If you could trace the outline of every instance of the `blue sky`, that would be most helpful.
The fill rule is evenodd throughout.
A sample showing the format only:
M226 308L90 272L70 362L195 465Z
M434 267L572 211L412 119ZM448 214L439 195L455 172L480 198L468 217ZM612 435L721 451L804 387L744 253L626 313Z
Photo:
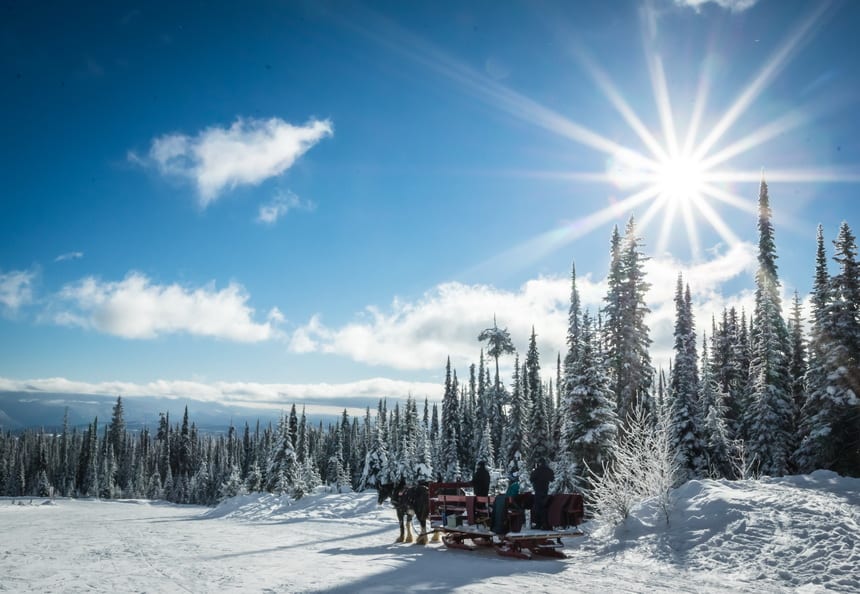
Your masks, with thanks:
M0 24L2 135L0 146L0 389L190 396L247 403L350 395L439 397L446 354L464 374L478 356L477 334L497 316L522 351L534 324L547 378L563 345L571 263L575 260L585 301L594 310L601 303L611 227L640 219L648 255L655 357L664 361L670 344L673 282L680 271L691 283L700 323L725 306L750 304L756 238L754 204L763 167L775 213L780 272L786 295L810 290L817 223L830 240L843 219L858 231L858 70L860 6L850 2L656 0L644 2L272 3L194 5L190 3L9 5ZM679 162L708 181L669 181ZM695 203L669 193L702 192Z

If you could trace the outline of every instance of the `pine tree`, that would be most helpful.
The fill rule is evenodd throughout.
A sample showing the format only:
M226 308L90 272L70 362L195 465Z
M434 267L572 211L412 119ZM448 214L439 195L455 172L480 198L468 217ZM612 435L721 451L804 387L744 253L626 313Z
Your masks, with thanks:
M710 367L721 390L726 396L726 417L727 429L731 438L740 437L744 406L749 373L749 365L745 342L742 338L742 324L745 328L745 323L739 320L736 308L732 308L723 310L720 324L713 333Z
M267 459L266 477L268 490L277 494L291 493L295 482L297 458L293 448L287 415L281 415L272 448Z
M569 452L570 459L563 462L567 465L563 468L557 466L558 472L570 477L583 473L586 465L598 472L612 457L618 432L618 420L615 411L615 405L604 361L597 346L599 338L593 331L591 317L585 312L582 319L580 344L578 350L578 357L568 381L569 391L564 407L566 411L566 420L562 436L562 452ZM570 486L572 478L566 481L566 486Z
M796 456L800 469L807 472L819 468L831 469L841 473L855 476L860 475L860 411L856 388L858 351L853 350L858 334L857 302L850 300L858 296L854 293L857 283L856 247L850 230L843 222L836 244L835 259L840 266L840 272L832 278L828 278L822 231L819 225L815 280L811 302L813 313L809 371L807 375L808 396L802 414L802 428L803 438Z
M750 337L749 400L745 422L748 434L748 445L751 455L757 459L759 472L778 477L787 472L792 438L791 434L792 402L788 355L790 348L788 332L782 313L776 262L776 255L767 184L762 178L759 197L759 249L758 258L759 266L756 276L755 307L753 332Z
M493 449L492 436L490 425L490 421L486 420L484 424L484 428L480 435L479 444L477 448L476 463L484 461L488 469L496 467L495 453Z
M474 456L473 442L476 432L476 418L475 411L477 394L476 368L473 363L469 369L469 378L468 387L464 386L461 393L459 412L458 451L461 468L473 468L475 463Z
M565 378L568 378L573 372L573 368L578 357L578 353L580 340L580 326L581 310L580 297L576 282L576 270L574 261L571 271L571 288L570 305L568 315L568 325L566 338L566 342L568 349L564 359L564 366ZM560 376L557 380L557 388L560 395L567 392L567 387L562 388Z
M613 232L611 243L611 261L608 281L609 289L605 306L609 366L612 372L613 391L616 395L618 416L624 424L629 413L641 403L647 411L653 408L651 389L654 374L648 350L651 342L645 317L650 311L645 302L645 296L651 285L645 281L644 263L647 259L640 250L640 239L636 234L634 219L631 217L626 228L623 243L619 238L617 228Z
M532 328L526 360L526 378L529 391L530 405L530 415L528 421L528 428L530 448L526 453L526 459L529 469L542 460L549 463L551 450L551 438L549 416L540 376L540 370L539 353L537 347L535 330Z
M497 462L509 470L523 471L525 464L524 460L521 467L517 461L523 458L523 452L527 452L530 446L527 431L529 414L528 403L523 392L523 380L522 369L519 364L519 356L515 354L515 362L510 407L504 431L503 440L504 446L502 459Z
M791 318L788 325L788 330L790 337L789 369L791 384L792 406L790 428L791 438L789 446L792 453L796 451L799 446L802 435L801 426L802 420L801 416L803 407L806 401L806 390L805 379L808 368L807 363L806 346L803 331L803 321L801 313L801 302L797 291L795 291ZM796 466L792 463L789 470L796 471Z
M378 418L373 431L373 443L366 456L360 484L360 490L367 488L379 488L381 485L392 482L386 474L389 464L388 450L383 437L383 431L381 431Z
M711 478L732 478L730 457L731 441L726 420L726 394L722 390L716 378L712 373L707 347L707 340L703 336L701 367L702 367L698 398L700 403L704 419L703 438L709 474Z
M458 437L458 385L455 370L452 374L449 356L446 366L445 388L442 407L442 416L440 430L440 442L441 450L440 462L441 466L439 469L444 481L455 481L461 479L461 472L459 464Z
M97 432L98 418L96 417L87 434L87 442L84 447L86 451L85 464L80 490L82 496L89 497L98 497L99 493L98 470L98 437Z
M122 459L122 454L126 430L124 418L124 411L121 398L119 395L113 409L112 416L108 430L108 438L113 448L114 453L118 459Z
M59 467L56 477L56 485L60 495L69 496L73 491L74 487L72 481L69 431L69 410L66 406L64 413L58 463ZM0 472L0 486L4 485L4 476Z
M500 393L499 365L498 361L500 356L506 354L513 354L515 350L509 333L506 328L498 328L495 316L494 317L494 327L485 329L478 336L479 341L488 343L487 354L495 360L496 373L495 378L495 384L496 392Z
M675 297L676 317L674 333L674 363L671 376L670 425L669 430L673 448L679 457L677 461L682 473L680 477L682 481L700 477L706 465L702 435L703 418L699 403L699 387L695 345L695 329L689 287L684 292L682 276L678 275Z

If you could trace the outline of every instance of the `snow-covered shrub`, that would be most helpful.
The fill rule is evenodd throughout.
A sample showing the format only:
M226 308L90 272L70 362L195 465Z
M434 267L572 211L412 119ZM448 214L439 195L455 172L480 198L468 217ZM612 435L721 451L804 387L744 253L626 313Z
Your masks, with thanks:
M611 462L603 465L602 472L586 467L592 487L585 495L597 518L615 526L627 518L634 506L653 497L668 522L672 504L671 491L678 477L680 468L672 444L666 416L660 413L654 418L640 405L628 415L626 429L620 437Z

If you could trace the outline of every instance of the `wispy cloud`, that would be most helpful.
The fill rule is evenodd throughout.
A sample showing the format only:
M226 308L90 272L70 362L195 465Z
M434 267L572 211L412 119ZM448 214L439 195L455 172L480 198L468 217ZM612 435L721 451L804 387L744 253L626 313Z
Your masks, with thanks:
M703 5L711 3L735 13L744 11L750 8L756 4L758 0L675 0L676 5L681 6L688 6L693 8L698 12Z
M132 162L154 165L162 174L189 179L196 185L200 204L204 208L217 199L223 191L241 185L257 185L265 180L282 174L293 165L298 158L322 139L333 134L333 126L330 120L312 119L302 126L295 126L278 118L263 119L239 118L228 128L212 126L193 136L180 133L167 134L154 139L147 158L143 159L133 152L128 154Z
M570 292L569 278L545 277L529 281L513 292L484 285L441 284L414 301L395 299L386 311L371 305L353 321L340 327L328 327L317 314L291 334L290 351L297 353L319 352L341 355L362 363L410 370L439 368L450 354L453 364L460 366L475 362L480 345L476 338L481 330L491 325L494 313L500 326L507 327L518 350L524 352L533 325L538 336L538 344L545 366L549 366L557 353L564 353ZM712 254L710 260L691 265L667 258L652 258L646 264L647 280L653 285L647 299L652 312L646 321L650 325L656 361L671 352L674 311L673 297L677 274L681 271L690 285L694 300L702 318L709 321L711 313L719 313L723 306L745 300L745 294L725 296L720 292L722 283L755 270L755 249L752 244L740 243L728 250ZM606 289L605 279L596 281L588 276L581 276L576 280L583 305L593 312L602 307Z
M60 262L79 259L83 258L84 253L79 251L70 252L58 255L55 259L54 262Z
M291 210L299 210L312 211L316 207L315 203L309 200L304 200L291 191L286 191L277 195L269 202L260 206L257 219L257 222L272 225L280 218L284 216Z
M33 291L32 286L37 273L35 270L24 271L14 270L7 273L0 271L0 305L5 315L14 315L18 312L20 308L29 304L33 301Z
M183 380L160 380L144 383L112 381L96 383L72 380L61 377L21 380L0 377L0 392L6 391L55 394L100 395L131 397L142 397L146 396L197 400L228 405L281 409L292 403L315 401L318 405L307 412L316 413L339 414L343 409L343 403L352 399L375 400L380 398L405 399L409 394L418 399L429 398L437 401L441 395L441 385L434 383L402 381L379 377L341 383L292 384L282 383L228 382L210 382ZM324 410L326 400L331 403L330 410ZM364 414L361 409L350 414Z
M91 276L64 286L55 298L49 317L53 322L64 325L78 326L129 339L151 339L165 334L184 333L241 342L256 342L270 339L279 334L276 325L284 317L274 308L265 322L256 322L254 318L255 310L248 305L249 296L241 285L233 283L218 291L212 283L196 288L183 287L177 284L161 285L152 283L148 277L138 272L131 272L120 282L106 282Z

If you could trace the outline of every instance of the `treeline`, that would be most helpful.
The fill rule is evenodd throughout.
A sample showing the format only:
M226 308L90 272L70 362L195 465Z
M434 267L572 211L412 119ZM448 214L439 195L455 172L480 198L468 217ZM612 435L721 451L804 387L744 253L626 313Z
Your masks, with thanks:
M311 426L295 407L276 426L231 428L226 435L201 435L187 417L173 426L163 414L155 435L146 430L134 434L125 430L119 397L110 422L100 431L97 419L84 431L64 429L58 435L37 431L0 434L0 494L158 498L179 502L208 504L242 492L270 491L299 497L322 484L334 489L362 489L389 482L469 479L478 460L501 472L517 470L527 489L528 469L539 460L550 461L555 471L554 491L586 488L614 464L620 443L636 442L628 433L642 429L644 419L666 432L677 474L675 484L698 477L737 479L764 474L775 476L824 468L860 477L860 277L855 236L844 222L833 243L835 272L831 275L821 227L818 231L810 320L804 320L798 294L788 316L783 315L768 187L762 180L759 197L759 247L754 309L749 313L729 307L697 333L689 287L679 275L675 297L674 357L669 370L655 370L650 359L645 256L632 218L622 234L615 228L610 239L610 266L604 307L594 313L582 308L573 268L567 334L567 352L554 360L555 374L542 374L534 328L522 361L507 330L495 322L477 337L485 346L463 380L447 362L441 410L425 399L422 411L412 397L390 409L385 400L359 420L344 413L339 423ZM514 355L513 376L505 383L499 375L499 359Z

